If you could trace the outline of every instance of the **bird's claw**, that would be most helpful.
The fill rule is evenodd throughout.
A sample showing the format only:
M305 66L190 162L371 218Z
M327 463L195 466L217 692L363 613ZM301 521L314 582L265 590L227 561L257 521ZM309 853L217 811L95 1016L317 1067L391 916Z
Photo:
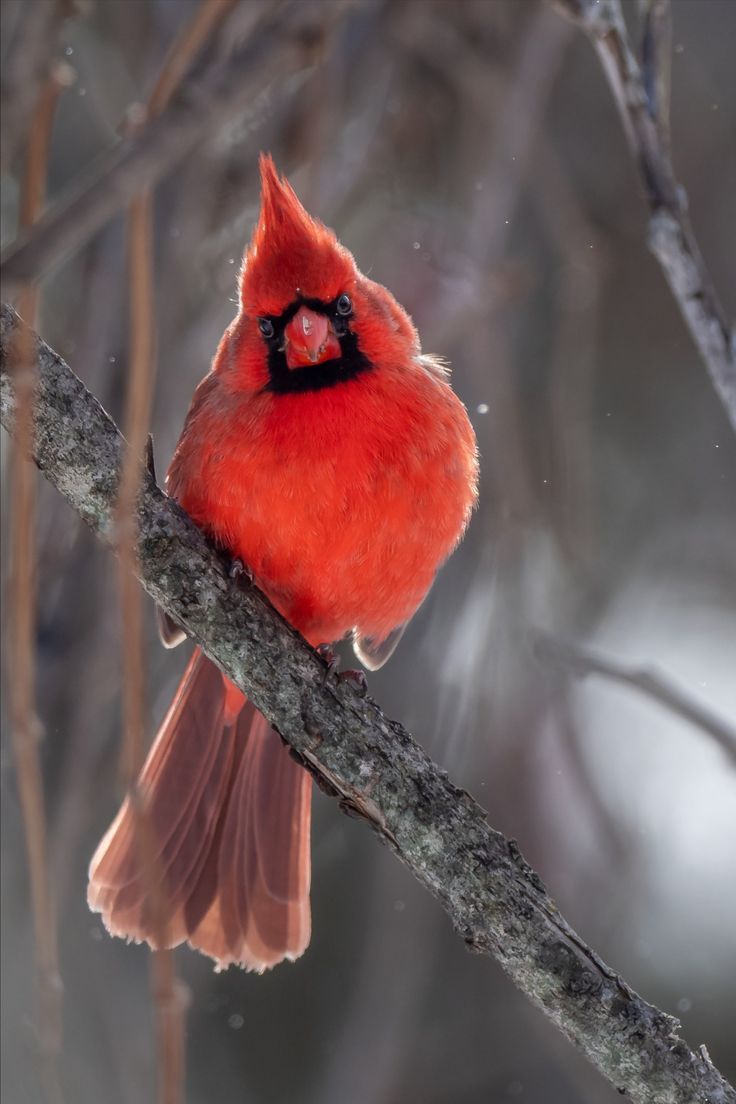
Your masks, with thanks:
M249 583L253 583L253 577L249 568L238 557L231 560L228 570L228 577L234 580L244 576Z
M350 669L337 674L337 682L349 684L361 697L365 697L368 688L366 677L363 671Z
M326 670L324 678L325 684L333 674L336 674L339 666L339 659L329 644L324 643L319 645L315 649L326 665Z
M355 691L359 693L361 698L364 698L367 691L367 682L363 671L340 671L338 677L338 682L347 682Z
M367 682L363 670L353 670L339 671L339 659L329 644L320 644L315 649L326 664L326 670L324 680L325 684L333 674L338 683L347 683L363 697L367 691Z

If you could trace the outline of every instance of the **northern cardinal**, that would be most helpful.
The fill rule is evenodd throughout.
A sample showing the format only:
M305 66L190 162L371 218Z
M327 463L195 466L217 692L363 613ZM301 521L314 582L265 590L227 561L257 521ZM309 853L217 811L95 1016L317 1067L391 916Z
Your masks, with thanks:
M167 490L219 546L244 565L277 609L315 646L351 636L356 655L369 670L386 662L430 587L437 570L462 537L476 498L477 458L474 431L439 362L421 354L418 335L408 315L385 288L360 273L351 254L325 225L310 217L269 156L261 156L261 212L241 271L239 312L221 340L210 372L197 387L167 478ZM234 962L257 972L302 954L309 942L311 780L240 691L197 648L147 758L139 784L147 804L170 946L187 941L223 967ZM88 902L113 934L157 944L139 858L133 813L126 801L98 848L90 867ZM164 643L176 644L184 633L165 622Z

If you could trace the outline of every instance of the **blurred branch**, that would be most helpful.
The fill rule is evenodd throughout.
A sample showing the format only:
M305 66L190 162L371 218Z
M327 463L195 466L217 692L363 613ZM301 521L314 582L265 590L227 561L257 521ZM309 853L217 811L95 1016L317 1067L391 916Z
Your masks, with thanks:
M715 291L688 217L686 193L676 179L669 151L669 4L664 0L648 0L645 10L643 68L639 65L631 48L620 0L550 0L554 5L585 32L596 50L621 116L628 141L642 179L650 208L648 244L661 266L680 310L732 425L736 428L736 339Z
M152 117L159 115L168 105L181 84L195 58L227 13L233 6L236 0L201 0L192 19L187 23L182 32L175 40L165 60L154 88L148 102L148 114Z
M31 118L49 70L58 42L58 31L63 18L70 13L71 5L63 0L36 0L32 3L18 4L17 20L5 52L0 83L0 157L3 171L9 172L32 126Z
M640 0L643 19L642 46L642 72L650 113L657 125L664 148L669 152L670 136L671 69L672 43L672 12L670 0Z
M637 1104L692 1104L694 1100L736 1104L736 1094L711 1063L704 1048L694 1054L676 1033L678 1022L641 999L566 923L538 877L521 856L517 844L494 831L471 796L451 783L399 723L389 720L371 699L362 697L348 684L326 676L325 663L250 584L229 581L226 565L197 528L148 477L138 500L138 570L144 587L260 709L304 763L340 800L343 810L363 816L423 885L437 896L469 949L494 956L513 980L621 1092ZM40 375L35 414L37 464L87 523L109 545L115 546L114 512L124 441L112 421L57 354L39 340ZM5 369L9 347L21 323L12 308L3 305L0 326L2 423L14 433L16 410L14 383Z
M587 808L593 828L600 836L601 846L595 857L595 863L604 865L608 875L613 874L619 885L628 884L627 869L635 855L628 833L605 799L599 779L594 773L590 757L584 753L584 735L580 732L573 706L569 680L562 676L563 685L552 700L552 709L560 747L563 755L566 774L575 787L582 807Z
M33 415L37 377L36 342L32 327L36 325L39 295L36 285L23 285L18 299L26 322L17 328L10 358L17 398L16 440L11 462L12 524L10 679L11 715L14 751L28 865L36 967L39 1029L40 1073L46 1099L52 1104L62 1099L57 1066L62 1036L61 983L59 972L55 905L49 879L42 770L38 746L41 730L35 704L36 572L36 474L31 462L34 436ZM57 101L62 90L69 82L69 68L60 64L51 67L42 84L30 120L25 167L20 196L20 225L31 226L41 213L46 189L49 143Z
M0 257L3 296L12 295L23 281L38 278L70 251L78 248L142 188L153 184L194 149L196 145L237 117L241 130L258 128L276 101L293 96L312 72L313 65L304 61L305 44L315 21L321 18L320 4L301 0L287 0L263 20L245 42L239 43L223 61L210 67L201 77L187 82L162 114L126 138L74 182L67 197L62 199L30 230L22 234ZM283 26L291 26L289 37L284 37Z
M634 667L602 655L595 651L541 632L536 639L536 649L539 655L567 668L579 677L595 674L638 690L711 736L736 766L736 732L706 706L694 700L665 675L652 669Z
M140 459L148 432L156 364L156 314L153 236L153 192L146 186L131 201L128 218L128 258L130 357L126 399L125 430L127 446L123 461L116 508L120 603L122 625L124 738L122 762L124 780L133 812L142 868L151 905L158 949L152 952L153 995L157 1021L158 1097L162 1104L176 1104L183 1099L184 1075L184 1017L189 992L177 976L169 943L165 910L148 812L136 782L144 759L145 710L145 656L142 595L135 578L136 538L135 511L140 483ZM202 47L233 5L234 0L203 0L172 44L147 105L147 118L154 118L166 108Z

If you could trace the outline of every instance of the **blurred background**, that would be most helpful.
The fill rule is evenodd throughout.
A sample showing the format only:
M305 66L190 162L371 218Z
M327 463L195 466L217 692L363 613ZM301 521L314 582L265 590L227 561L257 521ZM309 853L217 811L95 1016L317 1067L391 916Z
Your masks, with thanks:
M571 923L643 996L680 1018L689 1044L705 1042L724 1075L736 1076L736 778L733 765L708 735L635 691L542 656L534 643L542 630L633 665L655 665L728 722L736 718L736 441L645 239L646 205L602 71L585 37L536 0L304 0L285 6L268 64L276 90L254 120L213 127L209 139L159 182L155 196L157 368L152 426L159 474L169 462L192 393L234 311L237 269L257 210L257 153L270 149L310 211L334 227L363 270L392 289L414 317L426 350L446 357L477 432L482 460L481 503L464 544L448 564L387 668L369 678L370 691L488 811L492 825L516 840ZM220 975L186 947L176 951L176 967L189 988L186 1100L192 1104L477 1104L611 1104L620 1098L488 960L468 955L440 908L366 829L317 791L315 798L312 946L302 960L259 978L233 969ZM155 1058L148 950L110 939L85 904L86 866L120 799L121 679L120 621L115 563L58 495L39 478L37 675L50 861L58 912L64 1017L63 1080L68 1102L136 1104L154 1097ZM5 137L2 183L3 244L15 237L24 136L24 57L29 11L52 27L50 48L75 74L58 103L50 150L49 203L118 140L126 113L149 95L170 45L197 10L196 0L2 0ZM673 157L707 263L730 318L736 313L736 82L733 65L736 5L725 0L674 0ZM39 330L120 423L128 366L125 218L121 214L44 277ZM37 1072L28 881L10 736L4 723L2 754L2 1088L7 1104L41 1100ZM146 603L148 731L154 734L191 650L166 652L157 645L152 604ZM279 3L239 0L194 65L196 76L279 10ZM625 5L632 35L637 36L637 7ZM289 83L306 65L313 69L296 91Z

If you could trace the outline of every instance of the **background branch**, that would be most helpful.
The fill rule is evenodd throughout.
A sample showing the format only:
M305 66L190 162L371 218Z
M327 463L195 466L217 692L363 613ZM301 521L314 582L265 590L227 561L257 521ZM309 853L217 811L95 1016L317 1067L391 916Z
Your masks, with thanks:
M207 69L198 79L192 79L159 116L127 137L76 179L68 193L30 230L24 233L2 253L0 275L4 297L14 294L21 282L38 278L66 254L81 245L144 186L151 186L199 144L237 118L241 131L257 128L278 102L295 94L313 70L307 58L310 22L319 17L319 5L293 0L267 15L249 37L234 48L225 59ZM285 18L293 30L286 40L281 30Z
M38 0L34 3L18 5L16 20L10 36L0 78L0 158L4 172L9 169L26 139L37 100L46 79L58 45L59 28L65 16L71 12L72 4L59 0Z
M515 844L489 827L483 811L466 792L455 787L399 724L387 718L370 698L361 698L349 685L325 679L325 664L252 586L230 583L225 566L183 512L149 480L140 495L138 560L141 581L153 598L176 619L268 718L303 761L341 800L342 807L365 818L411 871L438 898L470 949L494 956L518 986L554 1021L620 1092L639 1104L736 1104L736 1093L712 1065L704 1048L694 1054L676 1033L677 1022L641 999L568 925ZM59 357L39 340L40 377L36 411L35 461L92 529L110 545L116 543L113 520L123 443L116 426ZM20 323L14 310L3 305L0 332L2 344L2 422L13 432L15 403L12 380L5 370L8 348Z
M588 36L598 55L622 119L626 136L643 183L651 212L648 229L648 245L662 267L679 308L734 429L736 425L736 338L718 298L687 215L687 195L677 180L669 152L670 29L668 0L650 0L645 10L642 68L631 48L620 0L552 0L553 5L575 22Z
M162 1104L175 1104L183 1099L185 1059L185 1011L190 999L187 987L178 979L169 942L160 874L152 840L150 819L137 783L145 754L146 712L146 655L142 595L135 578L136 533L135 511L140 479L139 458L142 454L149 427L156 366L156 325L157 311L153 232L153 190L146 186L134 196L128 211L128 284L130 343L130 360L126 392L125 434L128 446L124 456L116 508L123 671L123 746L121 760L123 780L134 817L140 857L158 945L151 958L151 976L157 1025L158 1097ZM147 104L146 118L155 118L166 108L196 58L232 6L234 0L202 0L194 14L171 45Z
M61 979L59 971L56 907L49 876L43 778L39 746L41 730L35 702L36 573L36 473L32 465L34 396L37 378L35 327L40 296L36 285L23 285L18 299L26 323L17 329L13 345L12 364L17 401L16 437L11 466L12 521L10 689L13 741L19 798L23 816L35 950L38 1009L39 1075L48 1104L62 1101L58 1067L62 1035ZM19 215L21 227L30 227L42 211L46 190L50 136L59 95L70 81L66 65L52 64L42 83L30 121Z
M603 655L592 649L541 632L536 639L536 647L539 655L565 667L581 678L593 673L612 681L634 688L708 734L726 754L732 763L736 766L736 732L724 721L705 705L695 700L664 674L652 669L632 666Z

